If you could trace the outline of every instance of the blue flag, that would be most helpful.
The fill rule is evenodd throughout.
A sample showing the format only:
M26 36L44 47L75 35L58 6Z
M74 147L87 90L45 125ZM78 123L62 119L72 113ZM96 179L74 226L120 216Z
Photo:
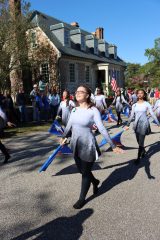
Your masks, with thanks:
M49 130L50 133L56 135L61 136L63 134L64 130L58 122L59 121L55 120L54 121L50 129Z
M63 147L62 145L59 145L49 157L42 166L39 170L39 172L45 171L55 158L57 154Z
M117 145L122 145L121 142L121 136L124 131L123 129L122 131L111 137L111 140ZM99 147L101 147L108 143L109 142L105 139L103 139L99 145Z
M126 106L123 111L122 114L124 114L128 119L129 115L129 107Z
M109 109L109 113L111 118L115 121L119 121L118 120L114 114L113 115L112 109Z

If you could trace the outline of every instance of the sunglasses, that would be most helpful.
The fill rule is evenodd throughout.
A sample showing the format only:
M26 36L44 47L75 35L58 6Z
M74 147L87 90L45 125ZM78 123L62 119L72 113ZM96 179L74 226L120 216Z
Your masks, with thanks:
M87 92L83 91L76 91L75 94L87 94Z

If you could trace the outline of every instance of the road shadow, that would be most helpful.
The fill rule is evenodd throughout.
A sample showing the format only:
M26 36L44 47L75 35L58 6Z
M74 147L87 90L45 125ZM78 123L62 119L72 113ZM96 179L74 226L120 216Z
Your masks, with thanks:
M150 160L151 156L158 152L159 152L160 146L160 141L158 141L150 146L149 150L147 151L146 155L142 160L141 158L140 164L136 165L135 164L135 159L131 160L127 162L117 164L108 166L102 169L107 169L115 167L119 167L113 171L103 182L99 189L97 196L90 196L87 200L87 202L91 201L93 199L98 196L102 195L118 185L126 181L134 179L137 173L140 168L144 168L145 171L148 178L148 179L153 180L156 178L151 174L150 167Z
M87 209L82 210L75 215L70 217L60 217L51 221L40 227L20 235L16 237L11 239L12 240L25 240L29 239L40 240L63 240L78 240L81 236L83 233L83 225L84 221L90 217L93 213L93 209L89 208Z
M51 176L57 176L64 175L75 174L79 173L77 169L77 168L76 164L72 164L72 165L66 167L61 170L55 174ZM92 171L101 170L103 169L99 166L99 164L100 162L96 163L95 163L93 167Z

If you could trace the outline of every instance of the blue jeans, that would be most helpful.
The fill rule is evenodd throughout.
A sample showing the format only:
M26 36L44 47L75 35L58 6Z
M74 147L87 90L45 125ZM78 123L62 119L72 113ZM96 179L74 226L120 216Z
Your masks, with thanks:
M23 104L22 106L19 106L20 117L20 121L23 122L25 122L27 120L26 117L26 108Z

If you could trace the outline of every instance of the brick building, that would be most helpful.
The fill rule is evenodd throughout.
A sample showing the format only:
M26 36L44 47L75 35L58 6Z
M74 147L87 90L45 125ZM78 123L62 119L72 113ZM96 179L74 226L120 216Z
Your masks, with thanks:
M41 41L49 43L53 47L54 56L56 56L56 64L51 67L49 63L45 60L41 65L39 70L41 75L52 85L55 81L60 85L61 89L67 88L72 92L74 92L77 86L81 83L86 83L94 90L96 86L102 86L107 93L113 70L114 71L119 88L124 86L124 72L126 65L124 61L118 57L117 52L117 48L115 45L107 43L103 38L104 32L103 28L97 28L95 32L93 33L88 32L80 28L78 23L74 22L70 24L61 21L40 12L35 11L32 16L31 20L34 24L34 28L30 30L32 33L32 48L38 48Z

